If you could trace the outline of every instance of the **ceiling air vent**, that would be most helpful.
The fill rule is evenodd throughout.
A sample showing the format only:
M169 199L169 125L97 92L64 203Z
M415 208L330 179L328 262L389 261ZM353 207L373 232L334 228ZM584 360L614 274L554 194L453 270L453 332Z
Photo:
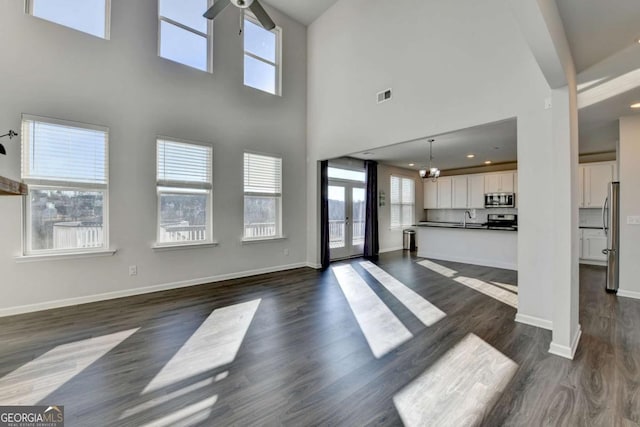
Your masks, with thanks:
M387 89L387 90L380 92L377 95L377 103L379 104L389 100L392 98L392 91L391 89Z

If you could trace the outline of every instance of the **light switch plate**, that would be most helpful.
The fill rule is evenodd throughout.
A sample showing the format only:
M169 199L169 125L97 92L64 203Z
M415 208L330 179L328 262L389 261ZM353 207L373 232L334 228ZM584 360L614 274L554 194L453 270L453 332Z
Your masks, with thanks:
M627 216L627 224L630 225L640 225L640 216Z

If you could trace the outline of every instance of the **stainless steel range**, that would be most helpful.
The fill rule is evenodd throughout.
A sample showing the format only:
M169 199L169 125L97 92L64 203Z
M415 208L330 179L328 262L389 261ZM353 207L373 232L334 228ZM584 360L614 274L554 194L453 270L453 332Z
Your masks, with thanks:
M517 230L517 214L488 214L487 219L487 229L504 230Z

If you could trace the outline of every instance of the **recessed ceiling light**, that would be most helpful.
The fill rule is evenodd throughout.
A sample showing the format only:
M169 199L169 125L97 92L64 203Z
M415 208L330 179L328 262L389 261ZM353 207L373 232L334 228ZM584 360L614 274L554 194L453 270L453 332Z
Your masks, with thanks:
M466 157L471 159L472 158L476 157L475 156L474 154L468 154Z
M635 109L640 109L640 103L635 103L631 105L630 104L630 108Z
M409 167L410 166L412 167L416 165L413 163L409 163Z
M484 164L488 164L486 165L493 163L489 160L488 160L484 162Z

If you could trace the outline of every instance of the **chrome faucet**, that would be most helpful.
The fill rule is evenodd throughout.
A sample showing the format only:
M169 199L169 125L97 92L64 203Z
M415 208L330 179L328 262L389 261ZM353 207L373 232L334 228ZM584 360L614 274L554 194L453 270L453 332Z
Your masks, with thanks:
M467 210L466 209L463 215L463 227L466 227L466 222L467 216L468 214L469 219L472 219L472 215L471 211Z

